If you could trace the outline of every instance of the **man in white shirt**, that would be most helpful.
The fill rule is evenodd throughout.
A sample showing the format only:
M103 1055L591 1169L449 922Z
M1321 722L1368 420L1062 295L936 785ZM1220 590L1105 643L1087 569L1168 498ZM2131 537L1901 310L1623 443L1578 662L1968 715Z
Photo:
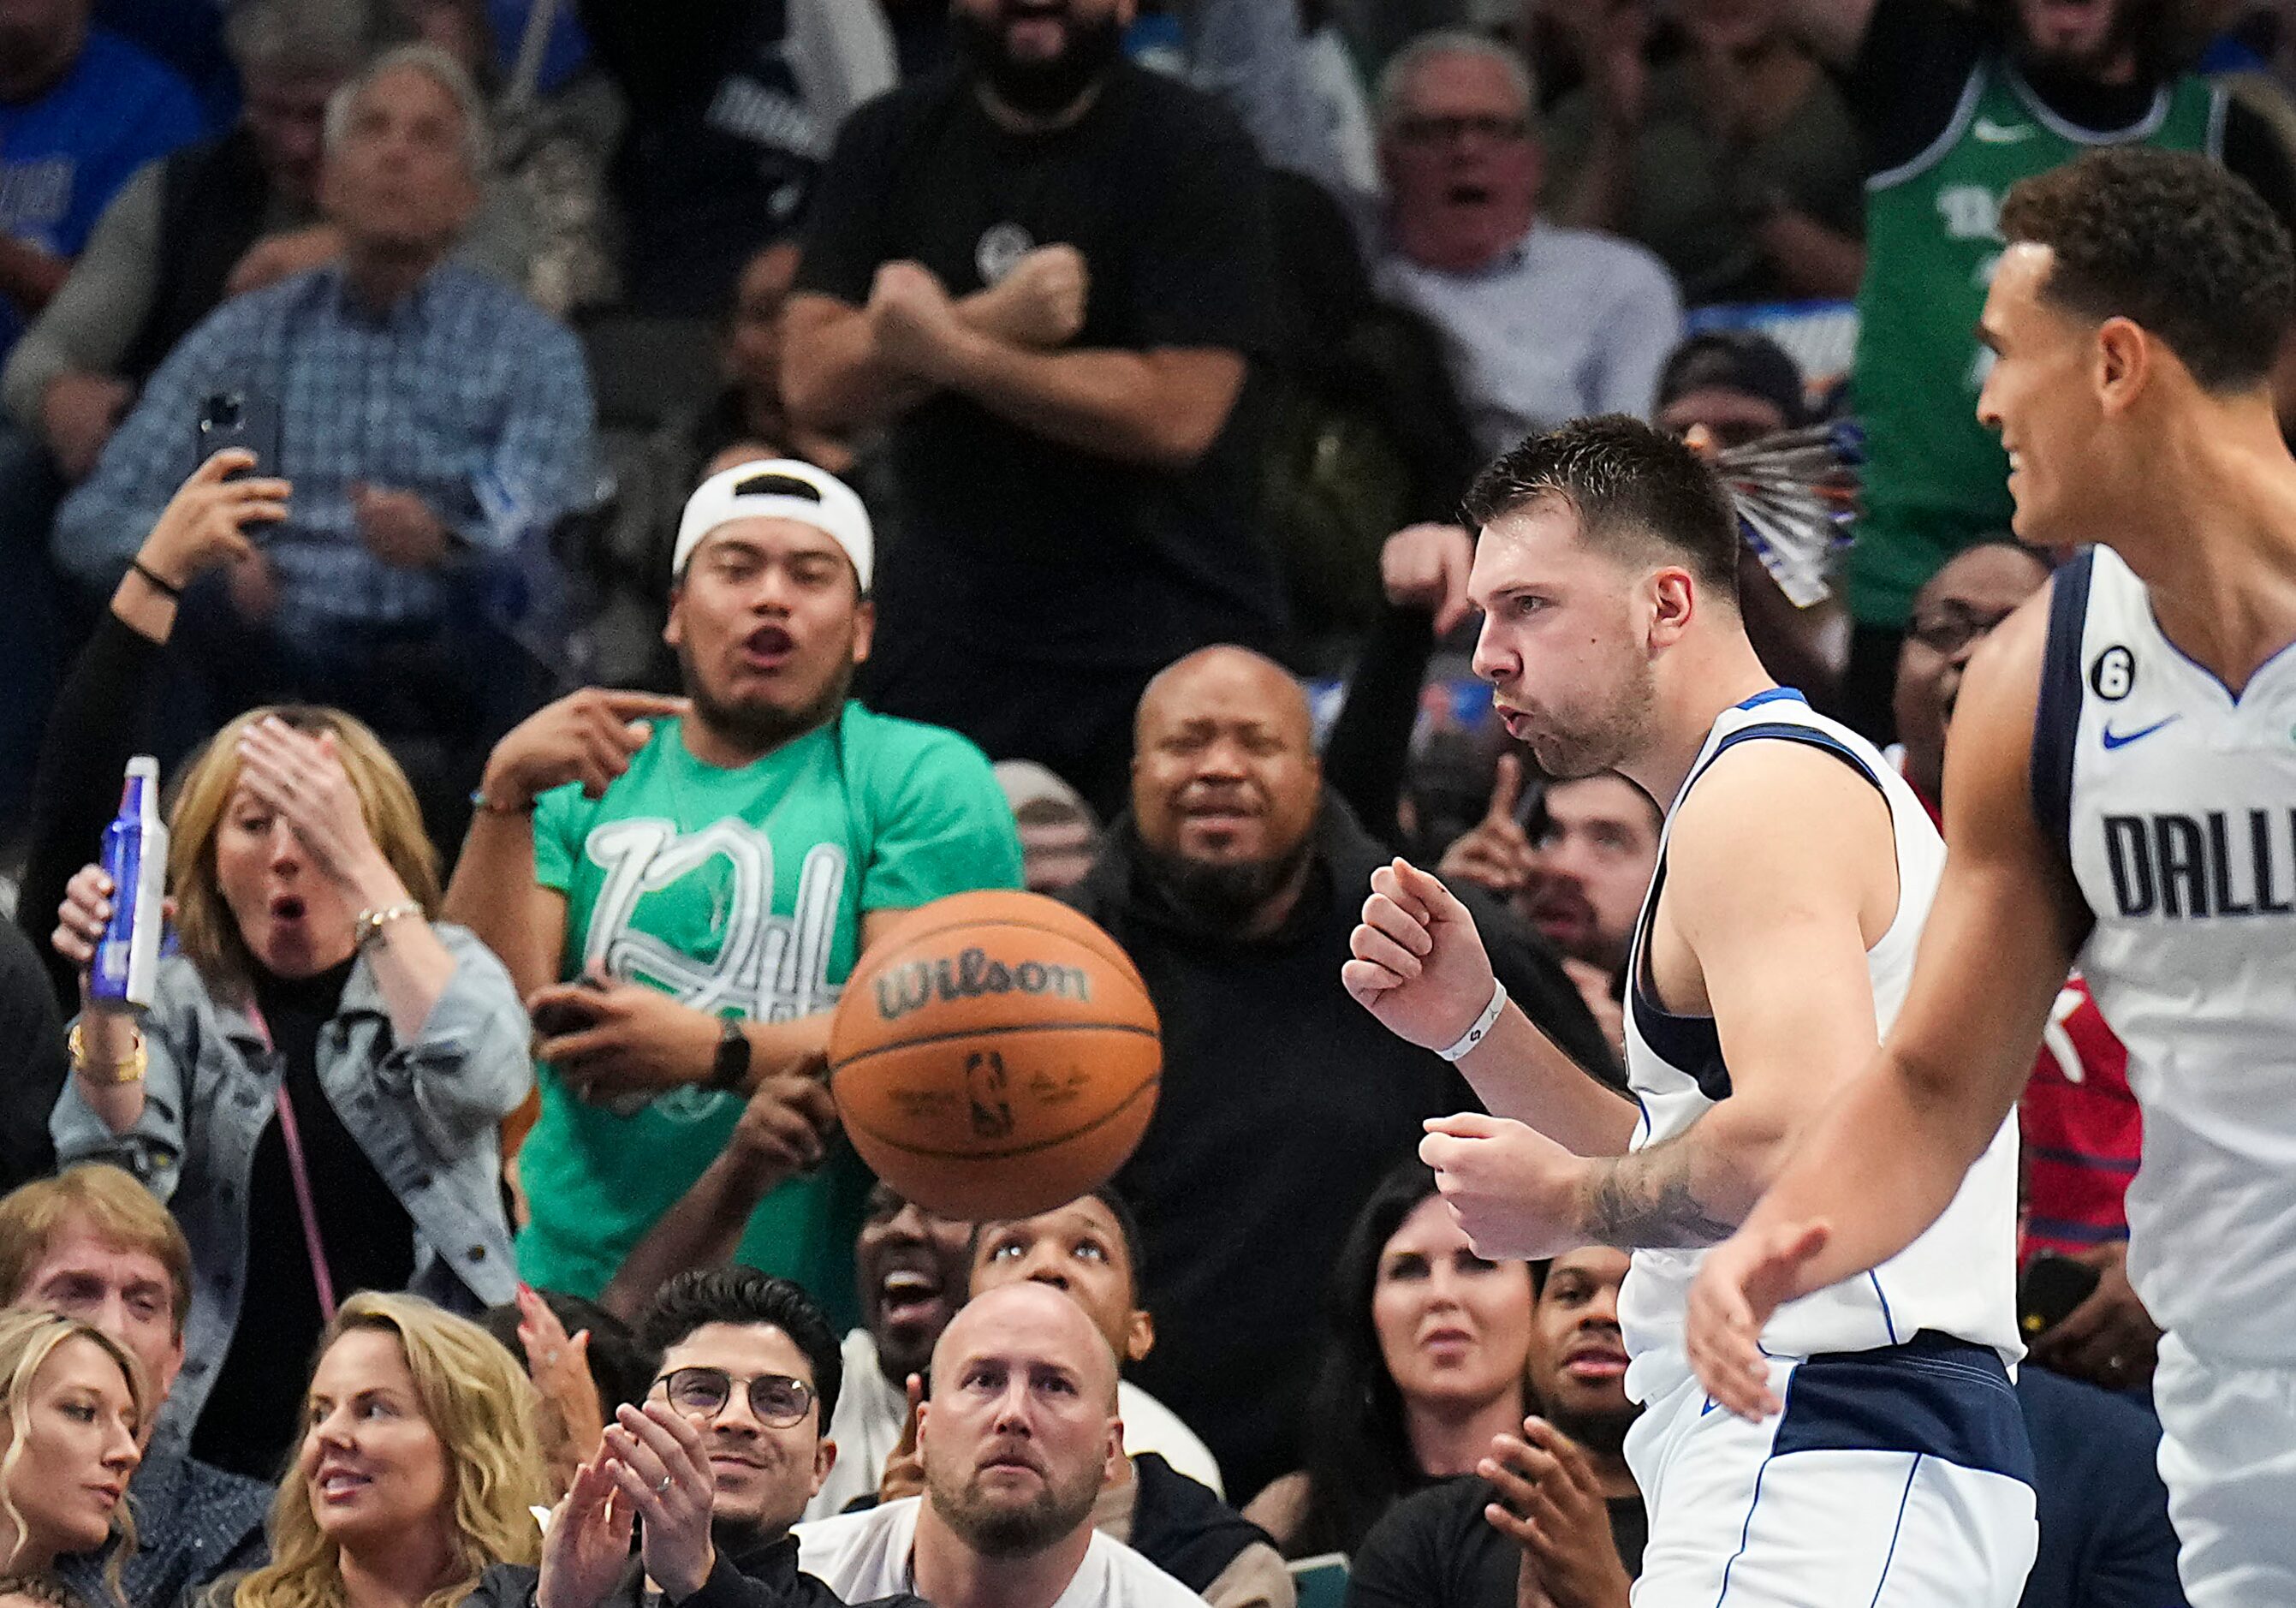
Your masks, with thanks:
M1377 272L1382 294L1423 314L1443 332L1455 382L1483 447L1493 454L1576 416L1614 412L1648 416L1664 360L1680 337L1680 296L1664 264L1644 248L1604 234L1558 226L1535 217L1542 158L1531 85L1520 56L1468 32L1426 34L1398 53L1381 78L1377 111L1381 160L1390 202L1386 249Z
M855 1251L865 1326L847 1335L842 1350L846 1386L829 1432L839 1448L838 1461L806 1514L811 1519L842 1513L857 1497L880 1491L888 1458L906 1454L907 1377L922 1374L938 1335L969 1291L1029 1277L1064 1289L1081 1301L1122 1362L1139 1362L1155 1343L1152 1318L1138 1305L1139 1234L1128 1208L1110 1186L1034 1218L979 1227L937 1217L879 1184L873 1188ZM1119 1380L1119 1407L1127 1455L1158 1454L1176 1471L1223 1497L1220 1472L1212 1453L1177 1414L1130 1381Z
M943 1608L1201 1608L1201 1600L1128 1547L1093 1528L1092 1511L1103 1486L1119 1477L1124 1454L1114 1353L1078 1302L1056 1289L1027 1281L981 1293L957 1314L934 1350L931 1395L919 1412L918 1440L926 1481L925 1495L798 1527L801 1566L849 1602L910 1590Z

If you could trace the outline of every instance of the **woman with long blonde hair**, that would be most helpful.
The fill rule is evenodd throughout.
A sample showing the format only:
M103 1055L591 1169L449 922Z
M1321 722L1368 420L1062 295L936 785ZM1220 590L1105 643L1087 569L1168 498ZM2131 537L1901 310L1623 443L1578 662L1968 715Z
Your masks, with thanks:
M59 1605L70 1602L53 1577L57 1556L101 1547L119 1531L122 1555L133 1544L133 1521L125 1497L127 1483L140 1460L136 1435L142 1421L144 1388L138 1363L116 1342L88 1325L51 1312L0 1310L0 1602L22 1599Z
M160 1444L255 1478L273 1479L297 1432L298 1382L340 1296L358 1289L407 1290L469 1313L510 1299L517 1284L500 1188L499 1125L531 1087L527 1020L507 972L471 933L430 921L440 898L435 859L407 780L372 731L340 710L291 706L258 709L229 723L181 772L171 812L168 878L178 950L160 962L152 1008L141 1015L84 1009L71 1036L73 1072L51 1122L61 1161L110 1160L132 1170L172 1206L193 1251L194 1287L184 1350L209 1367L184 1370L167 1400ZM53 942L85 976L111 907L111 880L92 865L71 880Z
M536 1564L541 1535L533 1510L551 1499L536 1426L537 1393L514 1358L479 1325L413 1296L366 1292L347 1300L326 1331L306 1395L302 1441L275 1498L268 1528L273 1561L236 1583L230 1608L455 1608L494 1563Z

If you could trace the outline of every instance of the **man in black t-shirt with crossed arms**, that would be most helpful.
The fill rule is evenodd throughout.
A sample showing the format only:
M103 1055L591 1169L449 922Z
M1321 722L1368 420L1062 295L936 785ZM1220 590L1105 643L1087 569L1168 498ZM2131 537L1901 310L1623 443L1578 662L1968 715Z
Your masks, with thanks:
M1281 625L1275 570L1252 521L1257 462L1250 368L1267 349L1274 275L1261 168L1242 130L1208 97L1118 58L1133 0L956 0L957 66L863 106L847 123L820 186L788 319L784 381L791 410L810 426L839 431L890 424L890 530L879 576L880 652L864 691L873 708L956 727L997 758L1032 758L1063 774L1106 815L1124 801L1132 708L1150 675L1189 650L1218 641L1271 646Z

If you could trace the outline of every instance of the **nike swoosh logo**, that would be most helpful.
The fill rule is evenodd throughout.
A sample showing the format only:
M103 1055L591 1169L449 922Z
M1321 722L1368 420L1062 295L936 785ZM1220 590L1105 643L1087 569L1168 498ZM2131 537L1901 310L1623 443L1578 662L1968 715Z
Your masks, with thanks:
M1978 118L1972 124L1972 132L1978 140L1983 143L2002 144L2020 143L2032 136L2037 131L2032 125L2004 125L1985 118Z
M2108 722L2102 734L2103 745L2108 751L2117 750L2149 735L2178 719L2179 716L2172 715L2134 731L2116 734Z

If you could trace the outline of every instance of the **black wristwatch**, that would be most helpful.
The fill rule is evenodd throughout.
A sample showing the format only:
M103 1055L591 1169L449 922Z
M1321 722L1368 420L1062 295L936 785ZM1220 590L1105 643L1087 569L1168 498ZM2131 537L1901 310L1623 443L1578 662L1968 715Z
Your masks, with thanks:
M746 1034L742 1018L734 1016L721 1018L721 1033L713 1058L711 1071L705 1087L715 1091L734 1092L741 1088L750 1071L752 1056L752 1046Z

